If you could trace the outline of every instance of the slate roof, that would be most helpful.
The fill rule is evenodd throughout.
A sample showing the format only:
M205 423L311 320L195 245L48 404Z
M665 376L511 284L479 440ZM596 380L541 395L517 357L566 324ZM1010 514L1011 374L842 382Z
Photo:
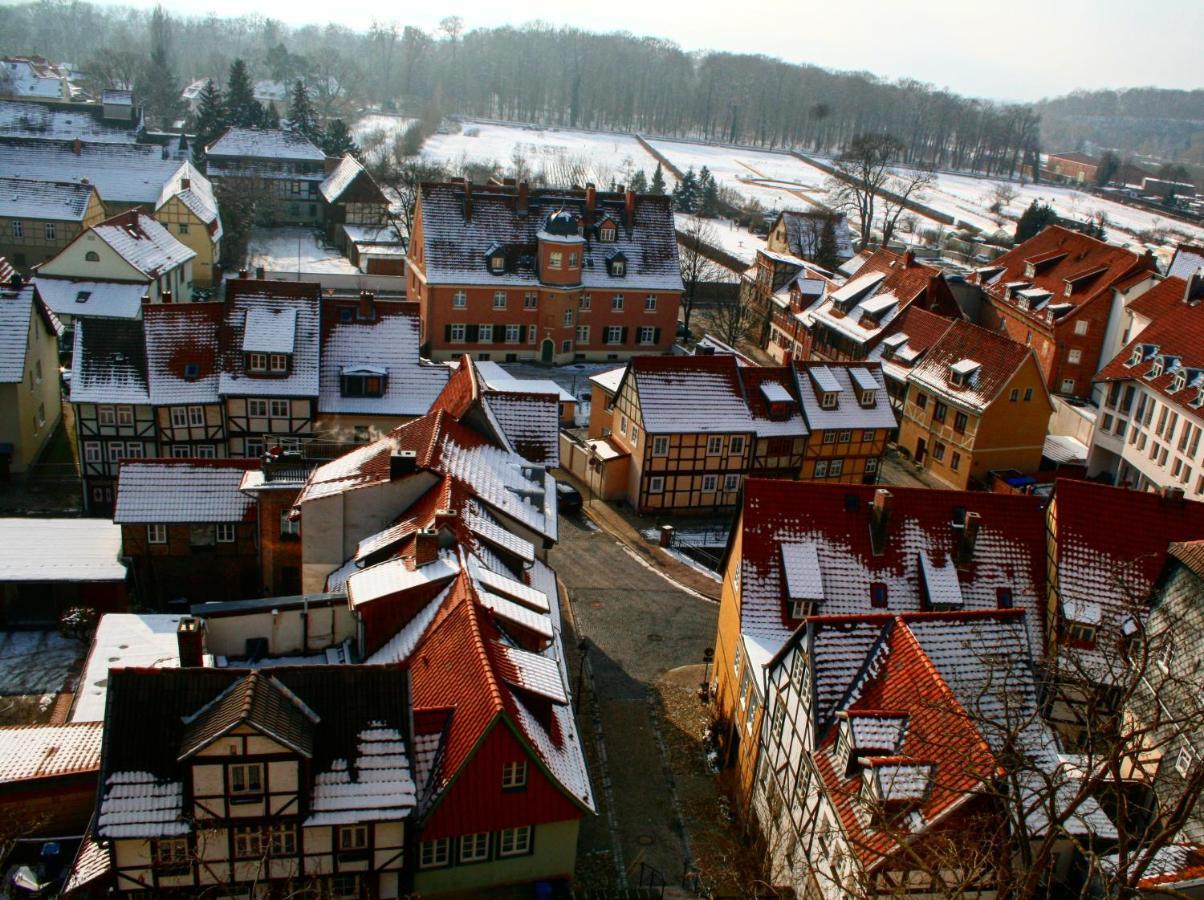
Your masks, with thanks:
M344 814L330 816L333 821L361 821L375 817L402 818L413 808L415 796L406 749L408 742L408 672L399 666L313 666L273 668L269 676L232 668L168 669L115 669L110 672L105 727L107 734L101 768L101 795L95 824L98 837L154 837L191 832L191 817L183 810L183 785L189 763L179 760L200 712L241 682L261 685L252 693L253 725L263 720L281 727L278 701L271 710L258 709L254 697L266 682L268 695L288 697L313 714L310 779L301 789L310 793L313 815L329 814L331 805L344 805ZM365 742L379 738L381 731L392 738L393 762L383 771L364 765ZM356 773L390 804L367 816L361 805L371 803L371 798L357 797L349 773ZM330 793L350 804L331 804Z
M121 465L117 486L113 521L119 524L177 523L233 523L255 521L256 499L239 490L244 472L260 467L259 459L127 459Z
M173 197L178 197L183 204L197 216L199 220L208 226L211 239L216 243L224 235L217 202L210 181L186 160L164 185L155 206L156 212ZM188 180L188 187L184 187L183 181Z
M538 235L549 215L561 210L584 216L584 193L579 191L532 190L529 195L529 213L520 215L513 189L472 186L472 219L464 219L464 185L443 183L422 185L420 195L424 249L423 269L429 283L513 286L539 284L534 263ZM606 215L618 224L616 240L610 244L588 239L583 246L582 289L619 291L662 290L683 290L670 197L640 195L636 198L633 228L625 227L623 195L599 192L595 223ZM486 252L497 244L505 249L508 261L506 273L495 276L486 267ZM625 254L626 276L614 277L609 274L607 260L616 253Z
M10 784L99 772L102 731L102 722L46 725L24 725L0 727L0 784Z
M141 323L124 319L82 318L75 322L70 399L72 403L103 403L148 404L150 399L146 374L146 358Z
M225 308L223 303L210 302L180 305L155 304L146 306L143 317L150 399L153 405L218 403L220 399L218 390L220 375L217 368L220 355L219 344Z
M218 390L222 396L300 396L317 397L319 393L320 341L320 285L316 283L299 283L252 280L232 280L227 283L227 335ZM262 377L246 374L244 344L247 338L248 321L252 327L252 344L262 337L280 346L291 345L292 367L285 377ZM295 324L291 336L278 329L255 330L256 323L278 321L282 323L290 320Z
M125 581L126 567L121 561L121 529L111 522L101 519L22 518L0 518L0 583L33 582L79 582L83 583Z
M1167 272L1168 277L1175 277L1186 279L1204 266L1204 246L1182 244L1177 247Z
M965 610L995 609L1000 604L999 590L1010 589L1014 605L1029 612L1029 628L1034 630L1032 645L1039 648L1045 592L1044 510L1036 497L891 487L891 512L882 554L872 553L870 506L876 489L872 486L821 484L750 478L745 483L740 523L742 551L740 623L742 632L764 639L776 649L799 623L791 618L782 572L782 544L814 544L822 577L823 595L817 606L817 615L846 615L872 612L870 590L873 583L886 585L888 613L921 611L926 601L921 578L921 551L935 566L944 567L957 553L963 532L958 520L969 510L981 514L981 522L970 563L957 569Z
M514 451L527 460L552 468L559 467L559 397L555 394L539 394L517 391L485 391L483 398Z
M808 434L809 430L801 412L798 385L787 367L771 367L741 366L738 371L743 384L744 393L757 437L802 437ZM784 419L777 420L770 418L770 400L789 404L790 414Z
M0 177L0 217L59 221L82 222L95 188L75 182L43 181L9 177Z
M303 135L283 129L270 129L246 128L231 126L206 146L206 158L219 161L232 158L245 158L276 161L289 160L320 162L325 161L325 154Z
M836 240L835 257L842 262L854 256L851 233L846 216L842 213L830 213L787 210L783 210L780 215L786 230L787 243L792 254L801 258L813 257L819 245L824 222L830 216L834 219L833 223Z
M56 334L61 333L61 326L56 318L41 303L32 284L26 284L19 290L12 290L6 278L0 284L0 383L19 383L24 380L32 315L40 315L48 330ZM5 267L4 259L0 256L0 275ZM54 373L44 373L44 377L52 377Z
M323 413L416 416L425 414L448 380L448 368L421 361L419 354L420 323L416 305L378 301L371 321L354 316L347 322L341 318L339 309L328 303L323 310L319 411ZM341 373L363 366L382 368L386 375L385 393L380 397L345 397L341 390Z
M196 253L171 235L164 226L148 215L137 211L129 211L105 220L92 228L91 232L106 243L123 259L148 278L152 280L195 257Z
M644 429L649 434L702 433L753 433L754 423L743 395L737 361L730 355L708 356L638 356L631 360L624 380L632 379L638 398Z
M1032 354L1031 349L999 333L989 331L971 323L959 320L952 323L941 337L936 340L910 375L910 380L956 405L981 413L996 399ZM979 365L969 376L968 384L952 385L950 378L951 368L968 359Z
M81 182L85 179L95 187L104 201L111 204L136 204L153 206L160 196L163 186L179 168L183 159L169 148L151 144L123 144L84 142L77 156L71 142L0 138L0 171L9 176L33 180Z

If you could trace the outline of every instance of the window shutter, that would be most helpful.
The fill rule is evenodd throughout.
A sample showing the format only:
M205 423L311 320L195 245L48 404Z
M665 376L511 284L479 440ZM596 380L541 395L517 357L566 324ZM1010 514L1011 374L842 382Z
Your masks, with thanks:
M624 326L621 331L621 337L620 344L626 345L628 338L628 327Z
M451 340L451 325L447 324L445 327L444 337L444 341L449 343Z
M466 326L466 342L471 343L477 343L479 339L479 326L475 324L470 324Z
M525 343L527 336L527 325L519 325L519 343Z
M661 338L661 328L657 327L658 328L654 328L654 344L659 345Z

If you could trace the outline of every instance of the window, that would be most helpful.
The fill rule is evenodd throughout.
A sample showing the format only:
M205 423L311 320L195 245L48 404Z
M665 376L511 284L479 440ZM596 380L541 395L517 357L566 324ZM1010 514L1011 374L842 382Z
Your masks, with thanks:
M589 344L590 327L587 325L578 325L576 331L576 342L578 346L584 346Z
M940 401L936 401L933 412L932 417L934 421L944 423L947 416L947 408L946 404Z
M481 832L460 837L460 850L459 859L461 863L468 863L484 861L489 858L490 832Z
M165 524L156 523L147 525L147 538L149 543L154 544L163 544L167 543L167 529Z
M458 323L450 325L450 341L453 343L464 343L466 336L466 325Z
M270 402L270 415L274 418L287 418L290 414L290 402L286 399L272 399Z
M838 405L838 395L834 392L828 392L821 395L821 407L824 409L835 409Z
M644 306L645 312L655 312L657 308L657 297L651 294L646 296Z
M217 523L216 528L216 539L218 543L233 543L235 540L235 525L232 523Z
M870 458L866 460L865 469L865 473L868 475L876 474L878 470L878 458Z
M57 236L57 228L55 223L44 223L44 234L45 240L50 241L56 240Z
M172 407L170 411L170 419L172 427L186 427L188 424L188 411L186 407Z
M1082 354L1080 349L1071 349L1068 353L1068 363L1073 365L1081 363Z
M229 786L229 793L234 797L257 797L263 793L263 785L262 776L263 768L261 764L255 763L253 764L236 764L229 766L228 772Z
M841 430L838 435L838 442L842 443L846 443L850 442L851 438L851 432L847 430Z
M117 424L120 426L131 426L134 422L134 416L133 407L129 406L119 406L117 409Z
M493 299L493 309L506 309L507 303L507 294L503 291L494 292Z
M570 252L567 265L569 269L577 268L578 264L578 258L576 252Z
M244 451L245 458L256 458L262 456L264 452L264 446L262 438L257 436L253 436L245 438Z
M385 377L377 373L356 373L354 374L342 374L340 378L341 395L345 397L381 397L384 392Z
M1194 761L1194 753L1190 747L1184 746L1180 750L1176 757L1175 768L1179 775L1185 778L1188 776Z
M288 510L281 510L280 535L285 538L299 536L300 532L300 519L291 519Z
M888 588L886 584L882 582L872 582L870 588L871 607L876 608L886 608L888 604Z
M269 840L269 852L271 856L287 856L296 854L296 826L291 824L277 824L269 826L268 830Z
M342 874L331 876L329 884L328 900L357 900L361 896L359 875Z
M465 291L461 290L453 292L452 301L453 308L466 308L467 302L467 296Z
M174 868L187 866L190 861L188 842L187 838L167 838L153 841L154 860L157 867Z
M270 354L270 370L274 373L283 373L288 371L288 359L286 354Z
M608 326L606 330L606 344L619 344L623 343L622 326Z
M507 791L524 789L527 784L527 761L519 761L507 762L503 764L502 779L502 790Z
M519 343L521 338L521 329L519 325L505 325L505 339L506 343Z
M100 443L96 441L88 441L84 443L84 451L85 461L89 463L97 463L101 462L101 456Z
M522 855L531 851L531 826L522 826L514 828L504 829L499 833L499 842L498 855L504 857Z
M524 300L523 305L524 309L533 310L538 308L538 294L534 292L528 292L524 294Z
M738 676L740 671L741 655L741 644L737 641L735 648L735 654L733 660L733 673Z
M114 443L110 443L107 448L108 460L113 463L117 462L123 457L124 451L124 444L119 441Z
M191 455L191 448L187 445L182 444L172 446L171 451L171 456L174 458L189 458Z
M1081 319L1076 321L1074 329L1074 334L1080 336L1086 335L1088 330L1088 321L1084 319Z
M562 253L559 251L551 251L548 256L549 261L548 265L550 269L560 269L562 266Z
M600 241L608 243L615 241L616 233L615 225L607 221L600 229L599 236Z
M828 460L819 460L815 462L814 476L818 478L826 477L828 470Z
M263 372L267 370L267 355L262 353L250 353L248 356L248 367L251 372Z
M135 459L139 459L143 457L143 445L139 442L127 442L125 446L125 454L127 458Z
M1010 392L1009 401L1012 402L1018 402L1020 393L1018 389L1014 389Z
M582 310L590 310L591 308L592 296L588 293L582 293L579 300L579 308Z
M737 491L739 488L739 475L735 474L729 474L725 476L724 483L724 491L729 493Z
M966 414L961 412L955 413L954 430L959 433L964 433L968 424L968 418Z
M247 414L251 417L266 417L268 414L268 408L267 401L263 399L258 399L252 398L247 400Z
M182 235L188 234L188 223L182 222L178 224L178 233Z
M721 436L712 436L708 438L706 451L707 455L718 455L722 453L723 440Z
M950 465L951 469L956 471L960 468L961 457L960 453L956 451L952 453Z
M617 294L612 297L611 307L612 311L622 311L624 307L624 295L620 294Z
M241 859L256 858L261 855L262 837L260 829L254 826L243 826L234 828L234 856Z
M113 406L98 406L98 421L101 426L111 426L115 424L115 411Z
M742 454L744 450L745 438L742 436L735 436L731 438L730 443L729 452L733 454Z
M828 471L828 477L838 477L842 474L843 466L843 459L834 459L829 462Z
M1069 622L1067 629L1067 634L1070 641L1080 646L1086 645L1089 646L1094 644L1095 638L1095 630L1094 626L1088 624L1075 622Z
M446 866L450 860L450 838L441 838L435 840L423 841L420 846L420 868L432 868Z
M193 406L188 408L188 417L190 426L204 426L205 422L205 415L204 408L200 406Z
M822 444L836 444L837 431L828 430L823 433Z
M13 221L10 226L11 232L13 238L23 238L23 223L20 221Z
M1033 388L1027 388L1024 393L1024 401L1027 402L1032 400L1033 394Z
M610 274L614 277L623 277L625 274L625 260L616 259L611 261L610 268Z
M216 454L214 445L208 444L203 445L197 445L195 449L195 454L197 458L201 458L210 459L215 458Z
M493 334L494 330L494 326L491 324L482 324L478 326L478 343L493 343L494 338Z
M638 427L633 423L631 427L629 436L632 442L633 446L638 446L640 434Z
M917 393L915 397L915 404L918 409L923 410L927 407L927 396L922 393Z
M702 483L702 491L705 493L714 493L717 488L717 476L712 474L703 476Z
M659 494L663 492L664 486L664 480L663 476L652 476L649 481L649 492L655 494Z
M943 461L946 451L946 447L944 443L938 441L934 443L933 452L933 457L938 461Z
M361 825L343 826L338 828L337 844L339 851L354 851L366 849L368 845L368 827Z
M656 329L652 327L639 327L638 336L638 342L642 345L653 345L656 341Z
M570 308L564 309L563 322L563 327L572 327L574 320L574 311Z
M1070 394L1074 392L1075 386L1075 380L1068 378L1061 381L1061 392Z

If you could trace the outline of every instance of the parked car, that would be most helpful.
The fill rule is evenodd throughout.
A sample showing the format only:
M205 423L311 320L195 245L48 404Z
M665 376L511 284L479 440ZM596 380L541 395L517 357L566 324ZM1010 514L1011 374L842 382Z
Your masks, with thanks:
M580 492L571 485L561 481L557 481L556 486L558 509L561 512L573 512L581 510L583 501Z

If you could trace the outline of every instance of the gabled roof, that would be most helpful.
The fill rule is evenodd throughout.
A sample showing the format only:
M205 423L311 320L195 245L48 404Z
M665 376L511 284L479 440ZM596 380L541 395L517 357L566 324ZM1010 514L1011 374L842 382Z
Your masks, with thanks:
M822 484L751 478L745 484L739 525L742 551L740 630L778 648L800 622L791 618L782 567L782 544L807 543L815 545L823 586L816 615L851 615L871 612L871 585L886 586L886 611L908 613L924 609L925 597L921 580L921 552L937 568L957 559L967 511L979 512L981 519L970 560L956 569L965 611L997 609L1005 589L1016 607L1029 611L1029 627L1040 634L1045 587L1044 512L1037 497L890 487L890 513L881 554L875 556L871 533L873 486Z
M136 320L141 316L144 298L148 289L147 282L124 282L54 277L39 273L34 280L40 296L55 315L60 316Z
M9 177L0 177L0 218L34 219L48 221L82 222L96 188L92 186L75 182L33 180Z
M61 325L56 317L43 305L32 284L26 284L16 291L12 289L8 278L3 276L8 263L0 256L0 383L12 384L22 382L25 378L30 333L32 328L31 317L36 314L41 316L47 330L56 335L61 332Z
M17 783L59 778L98 772L100 764L102 723L97 722L44 725L25 725L0 727L0 784L9 785Z
M216 243L224 235L216 199L210 181L193 166L191 162L185 161L165 184L155 205L156 212L173 197L178 197L183 204L197 216L199 220L208 226L211 239Z
M952 323L941 337L937 339L910 375L909 379L955 404L981 413L997 398L1033 353L1029 347L1012 340L1008 336L987 330L968 322L959 320ZM953 371L963 372L965 379L961 386L950 382ZM968 361L977 365L961 365Z
M313 754L314 726L318 724L318 716L274 678L252 669L210 702L185 718L185 727L179 750L180 760L194 755L235 728L247 725L308 759Z
M137 211L129 211L110 218L92 228L91 232L106 243L124 260L148 278L152 280L195 257L196 253L171 235L164 226L148 215Z
M1128 309L1132 312L1153 321L1184 303L1186 286L1189 275L1181 277L1170 276L1158 282L1128 304Z
M422 184L420 191L425 277L430 284L535 285L539 283L535 265L537 235L551 214L564 210L575 216L585 214L585 192L572 190L529 190L527 212L520 211L513 188L473 185L470 218L465 217L465 187L461 183ZM594 224L607 215L618 224L615 241L607 243L589 239L583 245L582 289L623 291L652 290L683 290L670 197L639 194L635 199L633 227L626 227L624 195L598 192ZM493 275L485 265L486 253L496 245L507 257L507 272ZM618 253L626 259L625 276L612 276L607 262Z
M325 160L325 154L316 146L301 134L287 130L266 128L262 129L231 126L206 146L206 157L210 159L247 158L262 160L292 160L320 162Z
M897 425L894 412L889 402L881 366L874 362L854 363L832 363L795 361L793 365L796 386L808 426L812 432L823 429L893 429ZM862 406L856 390L858 380L876 383L877 387L872 393L872 405ZM836 393L837 405L828 409L823 406L822 395L826 393Z
M1188 278L1204 266L1204 246L1182 244L1177 247L1167 272L1168 277Z
M225 308L220 302L179 305L149 304L143 314L150 399L153 405L167 405L175 403L217 403L220 398L218 393L220 348L219 343Z
M790 369L783 367L742 366L738 369L748 407L758 437L803 437L810 431L802 415L797 384ZM770 418L771 404L782 404L789 412L785 419Z
M337 203L348 188L361 176L367 179L377 193L381 193L374 181L360 162L347 153L321 184L319 190L325 200L329 203ZM382 193L380 198L383 202L385 198Z
M898 381L905 380L909 371L928 351L935 342L950 329L952 320L913 304L896 317L880 335L874 347L867 356L867 360L881 362L885 374Z
M737 360L729 355L717 354L712 356L637 356L631 360L623 381L631 380L636 390L645 431L649 434L696 433L752 433L754 424L743 395Z
M219 391L222 396L300 396L315 397L319 396L320 340L320 285L316 283L298 283L274 281L232 279L227 282L227 315ZM291 352L291 367L284 377L257 377L246 372L246 353L250 350L257 352Z
M70 399L72 403L103 403L148 404L149 400L144 341L140 322L122 319L80 318L75 322Z
M178 169L183 159L168 148L152 144L82 143L78 155L71 141L51 141L8 138L0 138L0 170L10 176L35 180L88 182L94 185L103 200L111 204L156 204L163 186Z
M256 500L239 489L245 472L260 467L259 459L175 459L125 460L121 465L116 492L114 522L122 524L179 523L234 523L255 520Z
M814 257L819 247L824 224L831 217L835 238L835 255L838 260L843 261L853 257L852 237L846 216L842 213L832 213L790 210L783 210L779 216L785 227L787 243L791 253L800 258Z

